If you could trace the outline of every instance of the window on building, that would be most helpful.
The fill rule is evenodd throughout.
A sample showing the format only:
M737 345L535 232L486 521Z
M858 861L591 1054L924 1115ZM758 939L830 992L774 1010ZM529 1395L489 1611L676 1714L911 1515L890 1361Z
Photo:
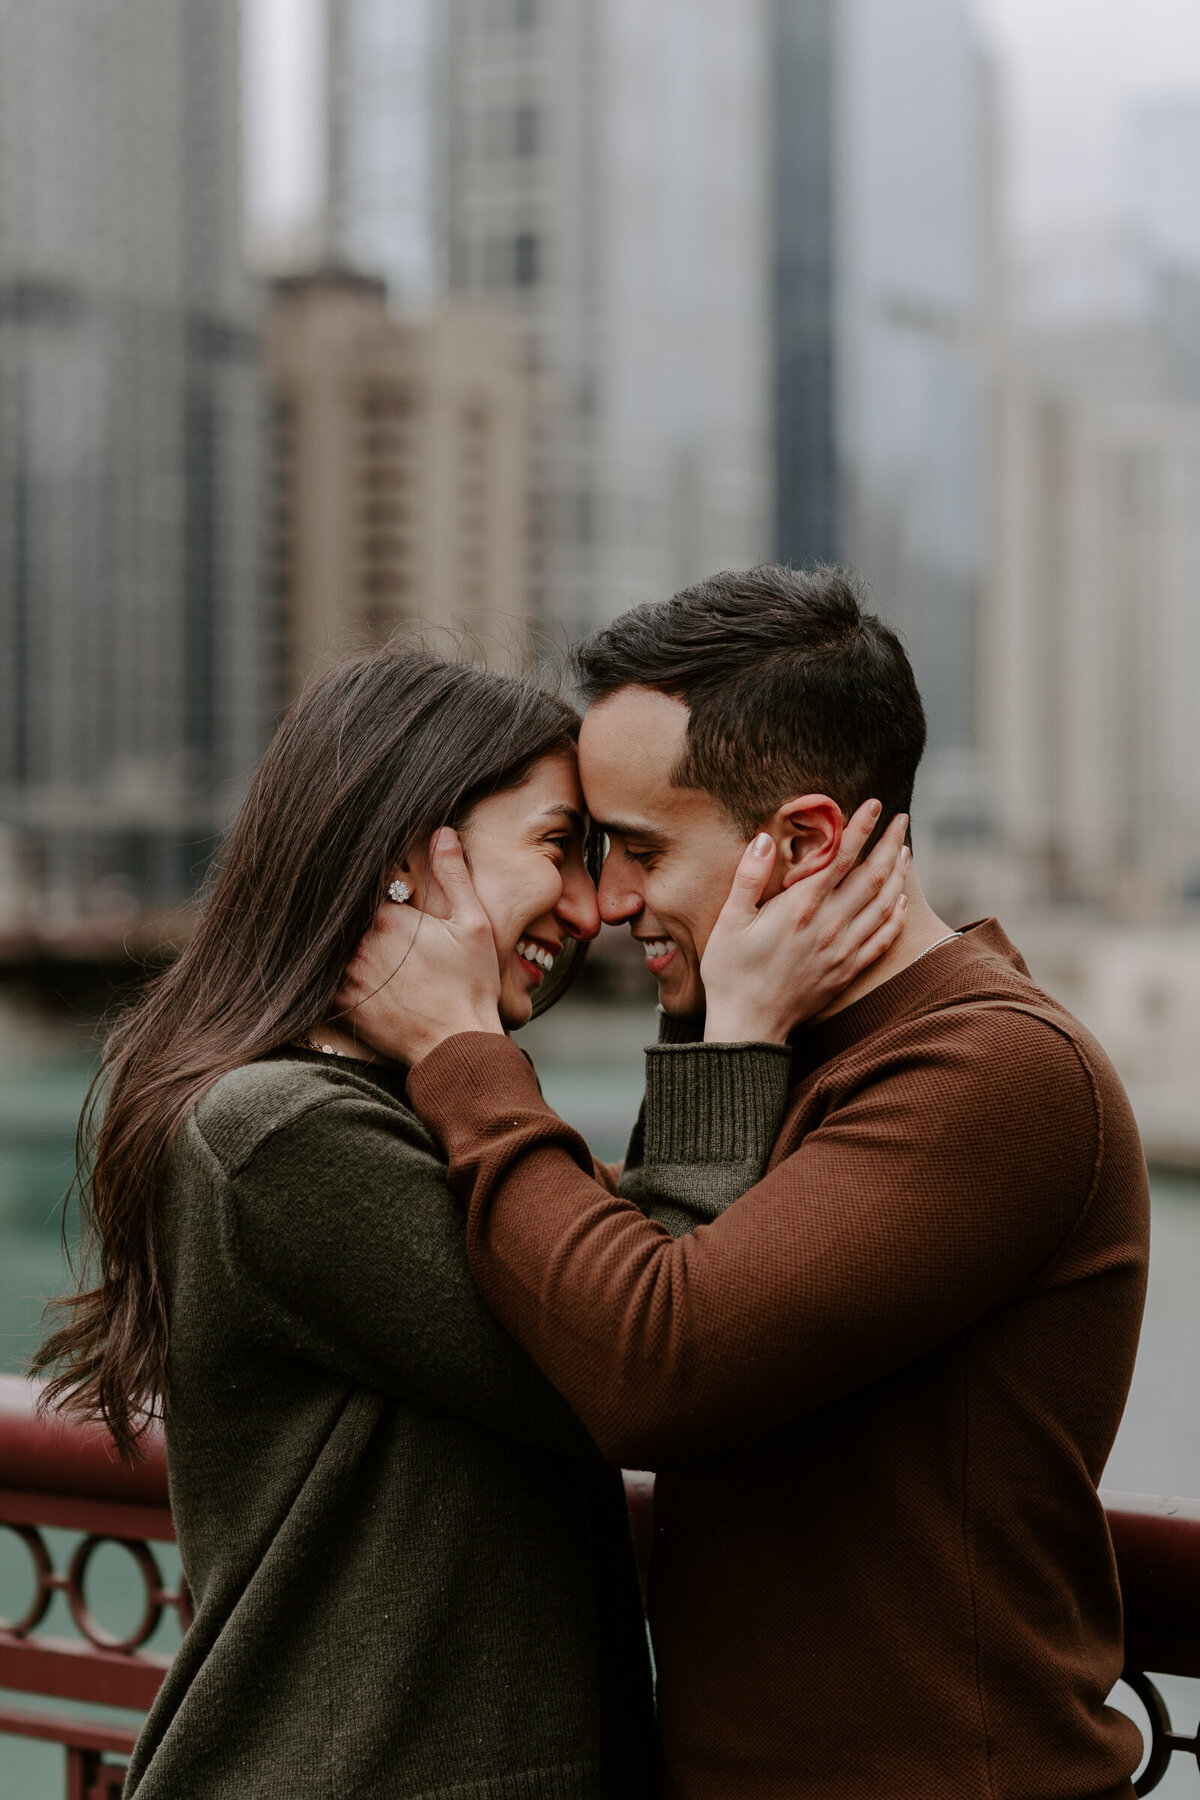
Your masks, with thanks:
M517 235L513 242L513 278L516 286L527 288L536 285L540 277L540 243L536 234L525 232Z
M540 147L539 112L533 105L519 105L514 111L512 145L514 155L519 158L531 158L537 155Z

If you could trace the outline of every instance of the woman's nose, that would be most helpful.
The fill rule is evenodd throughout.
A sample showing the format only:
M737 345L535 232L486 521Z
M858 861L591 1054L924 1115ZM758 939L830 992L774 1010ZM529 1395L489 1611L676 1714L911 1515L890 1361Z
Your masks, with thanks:
M598 934L600 927L600 915L595 885L586 870L571 871L564 880L563 891L555 911L560 921L573 936L583 940L590 940Z

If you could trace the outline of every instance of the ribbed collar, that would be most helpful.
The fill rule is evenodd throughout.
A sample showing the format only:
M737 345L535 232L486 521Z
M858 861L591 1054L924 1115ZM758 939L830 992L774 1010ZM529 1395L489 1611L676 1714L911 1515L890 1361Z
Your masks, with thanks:
M1007 971L1030 977L1026 963L994 917L962 926L962 935L938 946L846 1008L817 1023L800 1027L792 1036L796 1073L810 1072L871 1035L924 1008L931 997L941 989L949 989L956 1000L990 988L988 973L1002 963Z
M266 1060L294 1060L318 1065L330 1072L352 1075L382 1088L397 1099L405 1100L405 1086L409 1072L406 1066L373 1062L349 1056L337 1056L307 1047L289 1044L272 1053Z

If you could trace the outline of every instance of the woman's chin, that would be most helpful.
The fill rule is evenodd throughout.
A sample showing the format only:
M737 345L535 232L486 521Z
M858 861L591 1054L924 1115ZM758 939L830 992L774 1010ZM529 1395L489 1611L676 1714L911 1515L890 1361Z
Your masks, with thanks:
M498 1010L501 1022L506 1031L514 1031L531 1021L533 1010L532 994L526 993L514 996L502 993Z

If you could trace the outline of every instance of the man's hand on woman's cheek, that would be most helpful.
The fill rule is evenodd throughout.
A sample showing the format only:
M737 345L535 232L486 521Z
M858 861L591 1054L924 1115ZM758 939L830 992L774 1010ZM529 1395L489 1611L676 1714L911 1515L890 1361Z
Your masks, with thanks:
M413 1065L447 1038L466 1031L503 1032L498 1010L500 979L491 925L477 898L456 833L444 827L432 839L425 912L409 904L386 903L353 955L334 1003L337 1012L369 1048L389 1059Z

